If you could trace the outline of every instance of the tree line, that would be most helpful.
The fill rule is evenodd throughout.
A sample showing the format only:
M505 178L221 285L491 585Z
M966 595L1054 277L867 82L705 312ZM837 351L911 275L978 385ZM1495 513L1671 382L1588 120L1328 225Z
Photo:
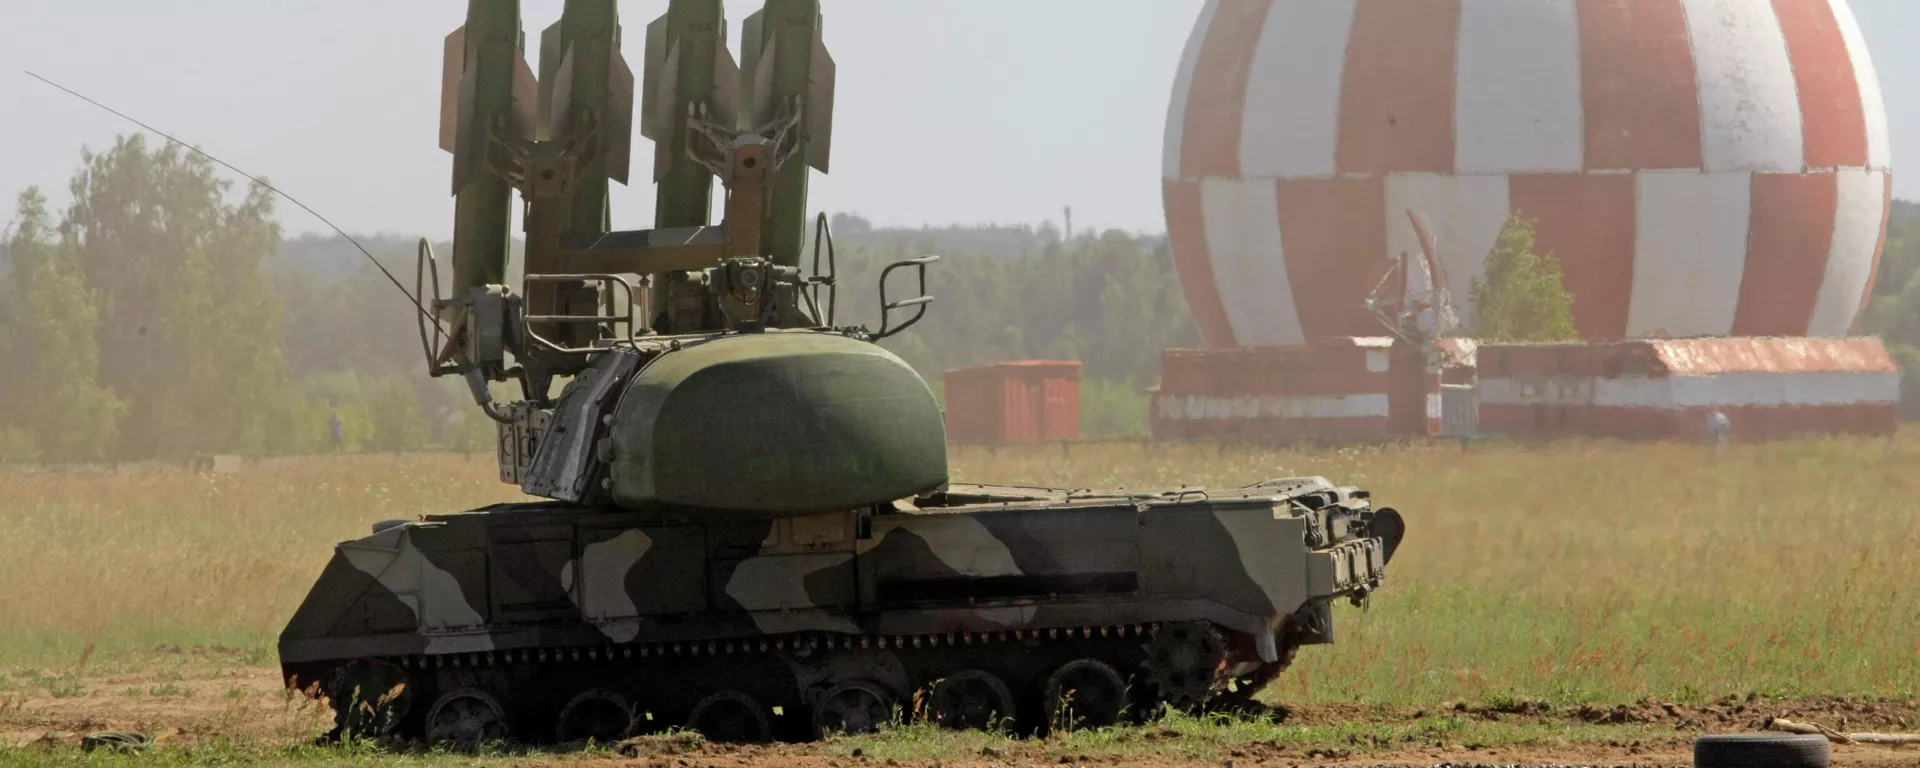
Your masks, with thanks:
M413 307L353 245L337 235L284 237L271 191L255 183L237 190L202 156L173 144L152 145L139 134L119 137L105 152L82 151L65 211L52 211L38 188L20 192L12 221L0 238L0 430L0 460L132 460L211 453L301 453L331 450L493 450L493 425L473 408L460 382L425 377ZM1014 359L1053 358L1083 361L1083 432L1095 436L1144 434L1162 349L1200 345L1164 235L1107 231L1064 234L1051 225L879 228L853 214L832 217L837 324L880 328L880 270L892 262L933 253L944 257L928 271L928 288L937 297L919 324L883 342L938 388L942 372L956 367ZM1456 333L1494 340L1572 339L1571 302L1553 254L1536 252L1528 220L1510 219L1472 289L1475 311ZM1862 330L1885 337L1906 370L1920 370L1920 216L1904 202L1898 207ZM417 237L375 235L355 238L410 288ZM911 272L895 272L887 298L905 298L917 287ZM1906 401L1920 404L1920 387L1908 376Z
M0 459L65 461L129 460L225 453L299 453L333 449L333 422L341 421L345 449L405 449L435 445L491 449L471 423L435 424L428 409L454 389L411 380L394 360L401 327L368 322L394 314L410 318L405 302L369 289L367 275L320 282L278 256L283 239L272 192L257 183L237 191L204 157L176 145L152 146L139 134L119 137L106 152L82 151L80 167L69 182L71 202L64 211L52 212L39 188L20 191L5 240L5 277L0 284L0 405Z
M1904 419L1920 418L1920 204L1895 200L1883 252L1873 279L1867 310L1861 320L1858 333L1880 336L1902 370L1901 409Z
M337 450L493 449L493 426L473 408L460 382L425 377L412 304L342 236L283 236L272 191L254 183L238 189L198 153L137 134L118 137L105 152L84 151L69 185L71 204L55 212L37 187L17 194L12 222L0 235L0 396L0 460L121 461L215 453L303 453ZM1146 388L1156 375L1160 348L1199 343L1173 274L1165 238L1112 231L1067 239L1051 226L968 226L886 230L845 215L834 218L839 324L879 327L877 278L884 264L930 252L944 255L928 277L937 299L919 325L885 342L937 386L942 372L953 367L1029 356L1084 360L1092 432L1144 431ZM378 235L355 238L411 289L416 237ZM892 296L915 287L896 273Z

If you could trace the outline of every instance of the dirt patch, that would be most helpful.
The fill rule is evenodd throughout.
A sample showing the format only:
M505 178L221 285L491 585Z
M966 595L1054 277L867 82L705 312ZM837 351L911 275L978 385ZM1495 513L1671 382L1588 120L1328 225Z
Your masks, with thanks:
M1256 746L1231 752L1218 759L1184 759L1161 754L1137 755L1057 755L1041 750L1006 750L988 754L933 760L901 760L875 759L857 755L822 755L802 747L731 747L713 744L690 752L622 760L554 758L554 765L613 766L640 768L766 768L770 766L793 766L797 768L1048 768L1059 766L1130 768L1165 766L1344 768L1506 768L1594 766L1613 768L1692 768L1690 745L1631 750L1604 746L1579 745L1545 748L1470 750L1463 748L1389 751L1346 757ZM1835 746L1833 765L1842 768L1909 768L1920 763L1920 752Z
M1920 702L1879 700L1823 696L1783 699L1758 696L1736 697L1728 696L1706 705L1689 706L1647 699L1633 704L1610 707L1583 706L1554 714L1590 723L1620 723L1670 725L1680 730L1714 733L1764 729L1769 721L1776 717L1821 723L1841 731L1886 731L1906 728L1920 717Z
M307 740L331 727L331 714L307 698L287 695L276 668L237 666L237 655L205 651L155 654L162 662L145 671L97 673L76 681L49 682L50 678L16 680L11 692L0 695L0 744L16 746L51 741L78 743L81 733L103 730L129 731L152 736L156 745L205 743L219 737L286 744Z
M1525 701L1410 707L1345 704L1308 704L1272 708L1266 715L1288 726L1382 725L1381 732L1447 716L1539 728L1542 742L1516 748L1465 744L1423 746L1350 727L1336 744L1247 741L1201 748L1180 732L1154 725L1123 736L1124 745L1105 754L1078 754L1044 742L1010 742L930 759L886 759L857 752L847 744L744 746L709 743L690 737L639 740L611 754L529 752L506 760L504 766L576 765L665 768L797 766L812 768L1084 766L1263 766L1501 766L1562 765L1663 767L1691 765L1691 739L1698 734L1761 730L1772 717L1819 723L1843 731L1899 731L1920 720L1920 702L1819 696L1779 700L1756 696L1723 698L1707 704L1685 705L1650 700L1612 706L1557 707ZM241 665L233 653L188 651L158 654L155 666L87 676L74 685L47 678L16 678L9 693L0 693L0 744L75 750L86 731L117 730L147 734L159 748L207 744L221 738L272 747L306 743L330 727L330 714L302 697L287 697L275 668ZM1888 768L1920 765L1920 749L1835 745L1833 764L1853 768ZM1569 725L1590 731L1571 742L1555 734Z
M1586 705L1557 708L1541 701L1521 700L1474 704L1445 702L1433 707L1416 707L1356 704L1309 704L1270 707L1263 714L1287 725L1329 726L1355 722L1382 723L1408 723L1448 714L1480 720L1521 725L1567 723L1670 726L1679 731L1714 733L1761 730L1775 717L1804 722L1817 722L1843 732L1909 730L1920 721L1920 700L1887 700L1826 696L1779 699L1755 695L1743 697L1727 696L1706 705L1685 705L1651 699L1609 706Z

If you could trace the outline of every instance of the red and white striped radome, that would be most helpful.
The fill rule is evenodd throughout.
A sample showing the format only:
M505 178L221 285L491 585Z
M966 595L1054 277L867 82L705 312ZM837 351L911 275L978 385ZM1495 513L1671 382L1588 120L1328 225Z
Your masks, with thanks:
M1589 338L1848 334L1861 311L1883 242L1892 193L1885 107L1863 36L1846 0L1207 0L1179 64L1165 136L1164 201L1179 278L1208 346L1265 345L1383 332L1362 302L1394 257L1417 249L1405 210L1418 208L1430 217L1460 316L1470 318L1469 285L1510 210L1537 220L1537 244L1561 259L1579 330Z

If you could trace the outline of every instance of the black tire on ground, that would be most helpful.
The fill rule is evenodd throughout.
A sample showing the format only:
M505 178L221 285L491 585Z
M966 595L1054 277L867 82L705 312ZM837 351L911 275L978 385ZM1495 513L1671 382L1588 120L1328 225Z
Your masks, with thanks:
M488 691L474 686L451 691L440 696L429 711L427 718L426 742L430 745L443 745L458 750L472 750L488 744L507 741L513 736L508 724L506 708Z
M600 744L611 744L625 737L633 729L635 715L632 707L622 695L606 689L596 688L579 693L562 708L556 722L556 736L558 744L591 739Z
M928 710L935 723L947 728L984 730L999 724L1014 722L1016 713L1014 697L1009 686L996 675L981 669L967 669L946 676L934 686L929 697Z
M864 680L850 680L839 684L822 694L814 704L814 730L816 738L824 738L833 733L855 734L873 732L889 723L892 714L893 698L877 685Z
M710 694L695 705L687 718L687 727L699 732L711 742L764 743L771 740L772 731L766 708L755 699L741 691L725 690Z
M1064 731L1102 727L1117 724L1123 715L1128 694L1126 681L1109 665L1094 658L1081 658L1064 663L1046 681L1042 703L1048 715L1046 727L1051 731Z
M1694 743L1694 768L1829 768L1831 761L1831 748L1825 736L1767 733L1720 734L1700 736Z

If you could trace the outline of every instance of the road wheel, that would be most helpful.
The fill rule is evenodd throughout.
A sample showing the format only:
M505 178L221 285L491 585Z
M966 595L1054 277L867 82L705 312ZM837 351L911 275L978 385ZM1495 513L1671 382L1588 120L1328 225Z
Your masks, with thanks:
M728 690L710 694L695 705L688 716L687 727L700 732L708 741L723 742L765 743L771 739L771 728L766 709L756 700L743 692Z
M1198 711L1214 693L1214 684L1223 667L1226 654L1226 641L1209 622L1180 622L1155 628L1145 648L1148 656L1145 666L1157 689L1161 702L1170 708L1189 713Z
M428 714L426 735L429 744L444 745L470 750L484 744L506 741L510 735L504 707L490 694L478 688L462 688L440 696Z
M625 698L609 690L596 688L581 693L568 702L560 712L556 727L556 735L560 743L588 740L601 744L610 744L627 736L633 725L634 711Z
M1127 693L1125 680L1109 665L1096 659L1082 658L1065 663L1049 677L1044 692L1049 727L1055 730L1104 727L1118 722L1125 708Z
M822 738L833 733L855 734L875 731L890 721L892 716L893 698L873 683L855 680L842 683L831 688L818 698L813 707L816 736Z
M934 686L930 696L930 716L938 724L947 728L984 730L998 723L1013 721L1015 716L1013 695L1006 683L994 674L978 669L968 669L945 677Z
M1700 736L1694 743L1694 768L1829 768L1831 761L1830 745L1825 736L1766 733L1722 734Z

